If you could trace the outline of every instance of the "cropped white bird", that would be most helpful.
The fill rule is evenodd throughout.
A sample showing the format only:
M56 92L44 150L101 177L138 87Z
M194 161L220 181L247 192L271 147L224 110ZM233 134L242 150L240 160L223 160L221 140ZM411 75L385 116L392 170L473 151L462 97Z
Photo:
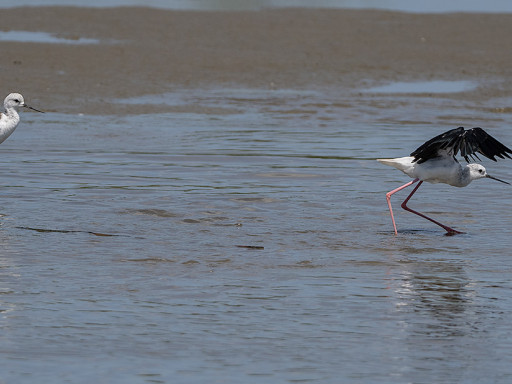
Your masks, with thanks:
M386 196L396 236L397 231L390 200L391 195L419 181L417 185L401 205L402 208L418 215L440 226L447 231L447 235L462 233L457 231L407 207L407 203L412 196L424 181L432 183L444 183L458 187L465 187L473 181L482 178L490 178L507 184L511 184L487 174L486 170L482 165L474 163L463 165L458 162L455 157L460 152L462 157L469 163L470 159L478 158L477 152L496 162L496 157L503 158L510 158L511 150L488 134L483 129L478 127L466 130L462 126L448 131L429 140L418 148L407 157L388 159L376 159L382 163L397 168L413 179L404 185L387 193Z
M31 107L26 104L22 95L18 93L11 93L5 98L4 103L5 112L0 114L0 144L4 141L12 134L19 123L20 119L17 110L18 107L23 107L31 109L38 112L45 113L43 112Z

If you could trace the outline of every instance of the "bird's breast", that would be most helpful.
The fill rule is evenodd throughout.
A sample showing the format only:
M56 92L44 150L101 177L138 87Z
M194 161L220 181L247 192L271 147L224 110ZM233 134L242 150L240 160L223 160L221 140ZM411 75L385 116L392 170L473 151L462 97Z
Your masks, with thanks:
M415 176L421 180L433 183L443 183L458 187L460 183L461 167L459 163L455 161L451 161L445 158L443 158L438 160L434 159L415 165Z
M15 114L16 115L8 115L2 114L0 121L0 144L4 141L10 136L17 126L20 120L19 115Z

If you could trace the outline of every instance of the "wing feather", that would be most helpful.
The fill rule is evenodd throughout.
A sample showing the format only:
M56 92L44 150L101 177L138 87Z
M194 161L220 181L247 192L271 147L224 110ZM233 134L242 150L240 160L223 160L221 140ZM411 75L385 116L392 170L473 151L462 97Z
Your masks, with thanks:
M410 155L414 157L414 161L420 164L430 159L442 156L450 155L455 156L460 152L461 156L468 162L475 159L480 160L477 154L478 153L494 161L497 161L496 157L503 159L507 158L511 159L512 150L507 147L479 127L473 128L466 130L461 126L443 133L429 140L415 150Z
M458 151L460 145L459 138L464 132L464 127L459 127L443 133L429 140L416 149L410 156L414 157L414 161L420 164L430 159L435 158L440 156L439 152L442 150L452 149L454 151ZM453 153L455 156L456 152Z

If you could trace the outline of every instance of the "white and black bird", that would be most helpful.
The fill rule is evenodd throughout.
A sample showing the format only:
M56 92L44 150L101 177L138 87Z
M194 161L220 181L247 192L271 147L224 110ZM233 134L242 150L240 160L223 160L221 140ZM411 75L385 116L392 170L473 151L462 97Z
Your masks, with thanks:
M511 184L487 174L486 170L482 165L469 162L475 158L479 160L478 153L496 162L496 157L503 159L507 158L511 159L512 150L502 144L479 127L473 128L467 130L461 127L447 131L429 140L406 157L387 159L376 159L382 163L397 168L413 179L404 185L389 192L386 195L395 233L397 232L390 199L393 194L415 183L419 182L407 198L401 204L402 208L418 215L442 227L450 235L461 233L422 214L407 207L407 203L412 196L424 181L432 183L443 183L458 187L465 187L473 181L482 178L489 178L504 183ZM459 152L468 164L463 165L458 162L456 157Z
M17 111L17 107L23 107L31 109L35 111L43 113L43 112L31 107L26 104L22 95L18 93L11 93L4 99L4 104L5 112L0 114L0 144L4 141L13 133L20 121L20 118Z

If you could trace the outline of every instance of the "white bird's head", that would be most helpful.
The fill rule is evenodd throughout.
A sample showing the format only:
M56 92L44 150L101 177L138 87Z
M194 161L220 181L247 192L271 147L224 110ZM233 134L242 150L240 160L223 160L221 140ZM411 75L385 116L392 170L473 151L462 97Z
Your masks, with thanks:
M22 95L18 93L11 93L5 98L4 103L4 105L5 109L14 108L22 106L25 104L24 99Z
M41 113L45 113L34 108L29 106L26 104L22 95L18 93L11 93L5 98L4 103L4 108L7 110L11 108L25 107Z
M470 171L470 179L472 180L476 180L482 178L489 178L509 185L511 184L507 182L494 177L487 174L485 167L479 164L472 163L467 165Z

